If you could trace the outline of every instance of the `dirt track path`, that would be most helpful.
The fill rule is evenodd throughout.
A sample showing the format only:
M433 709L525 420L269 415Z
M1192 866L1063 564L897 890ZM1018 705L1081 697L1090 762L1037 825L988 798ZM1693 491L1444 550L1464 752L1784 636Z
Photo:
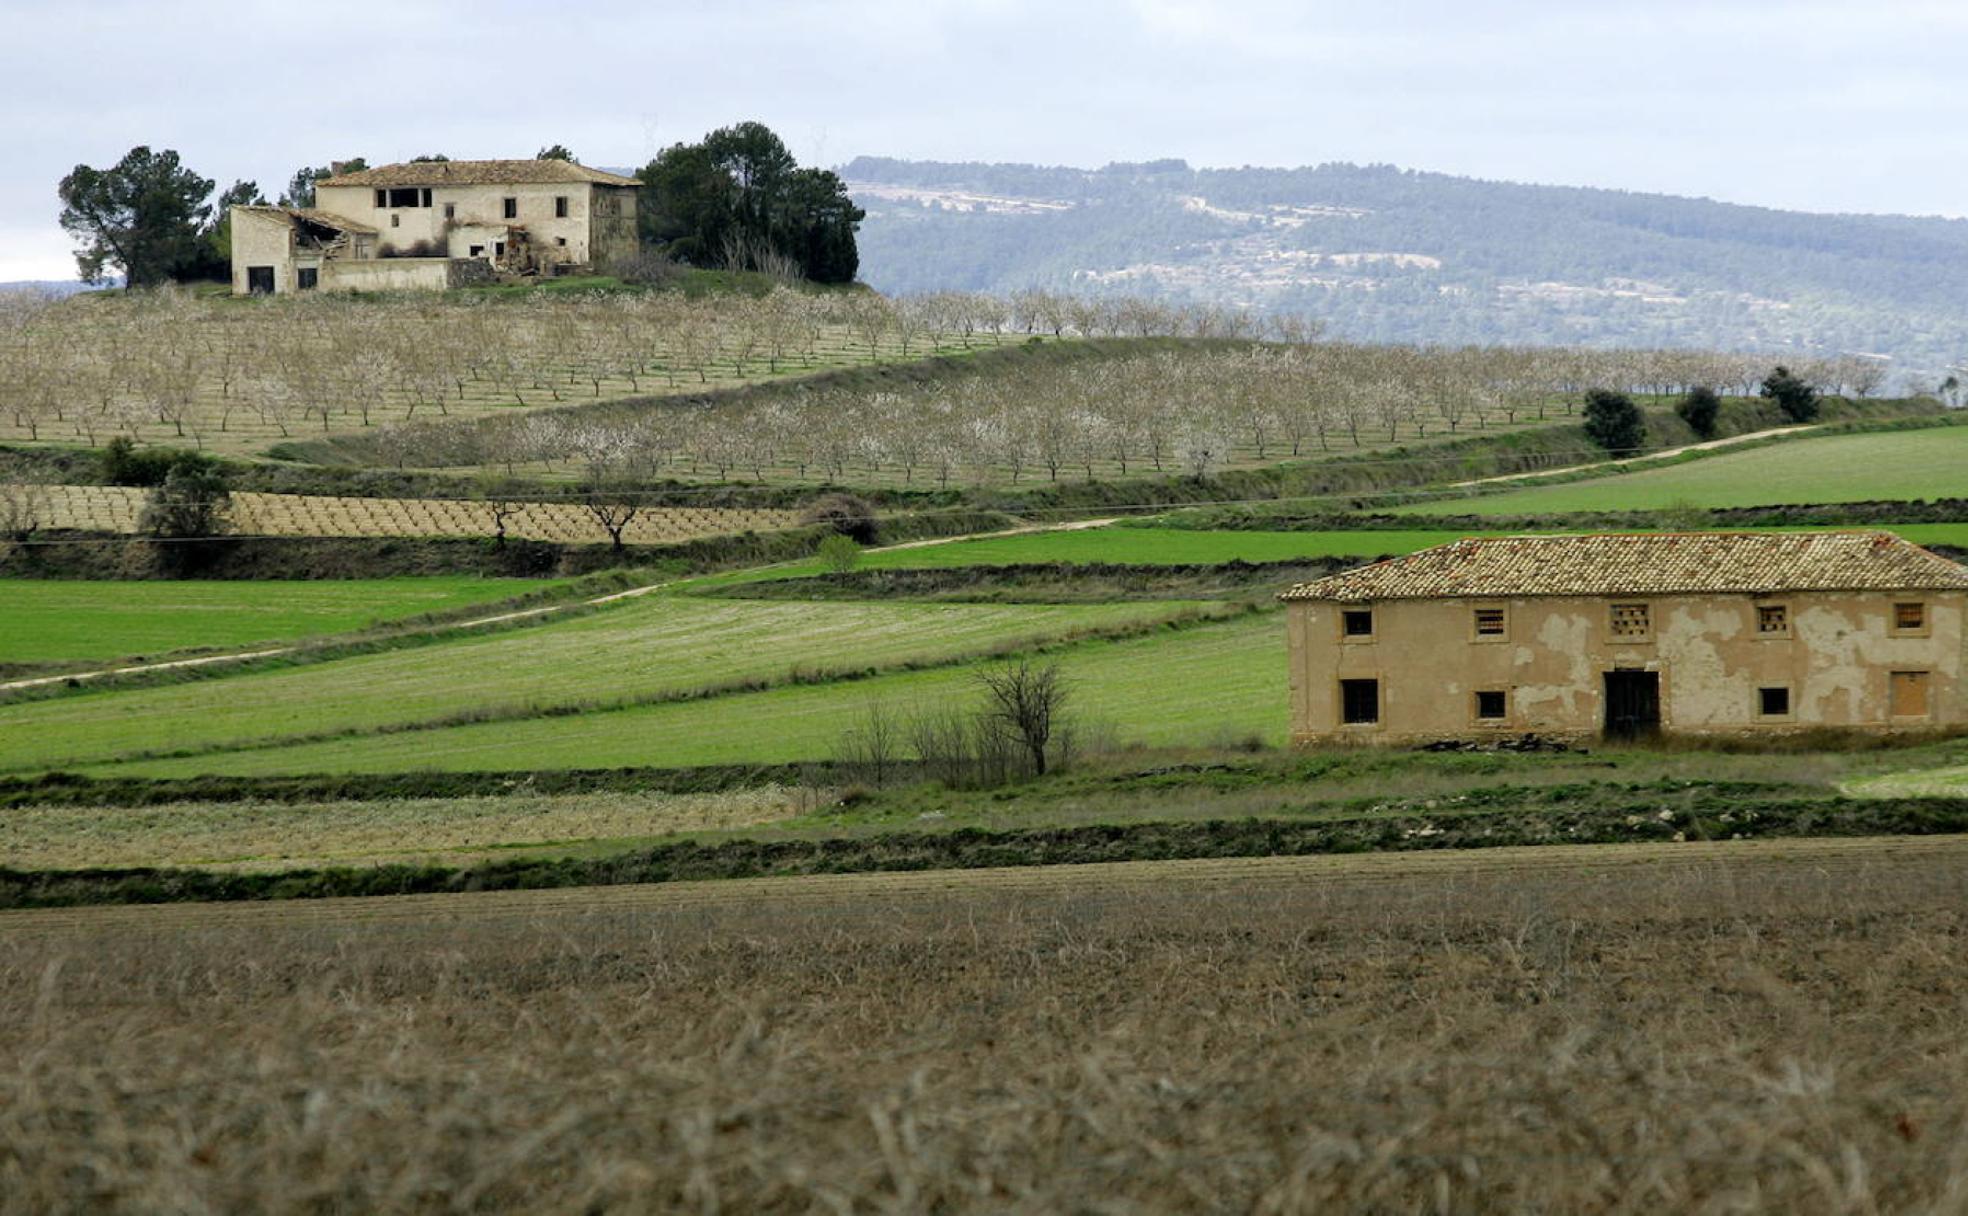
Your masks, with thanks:
M1690 444L1621 460L1609 460L1535 472L1496 476L1452 483L1450 488L1463 488L1503 482L1522 482L1594 470L1612 471L1668 458L1688 452L1717 449L1760 439L1817 430L1821 423L1768 429L1695 444Z
M116 676L234 663L295 653L300 646L285 646L191 658L130 665L1 682L0 693L61 684L71 681L90 681ZM576 608L606 605L645 596L673 585L677 580L671 579L573 602L512 611L433 627L432 632L458 631L553 615ZM965 534L872 548L869 553L911 549L960 541L991 538L1046 531L1071 531L1110 525L1118 520L1111 518L1026 526L987 533Z

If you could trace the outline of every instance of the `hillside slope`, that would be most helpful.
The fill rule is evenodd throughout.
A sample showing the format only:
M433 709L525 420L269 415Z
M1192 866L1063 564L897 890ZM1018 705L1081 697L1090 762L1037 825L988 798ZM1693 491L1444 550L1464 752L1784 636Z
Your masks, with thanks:
M1011 290L1031 286L1136 292L1304 311L1323 317L1335 335L1364 340L1679 345L1891 355L1898 369L1925 379L1968 356L1968 313L1957 285L1968 275L1968 220L1809 214L1621 191L1489 182L1382 166L1325 165L1314 168L1194 170L1179 160L1082 169L861 158L842 170L868 217L861 236L863 277L882 291Z

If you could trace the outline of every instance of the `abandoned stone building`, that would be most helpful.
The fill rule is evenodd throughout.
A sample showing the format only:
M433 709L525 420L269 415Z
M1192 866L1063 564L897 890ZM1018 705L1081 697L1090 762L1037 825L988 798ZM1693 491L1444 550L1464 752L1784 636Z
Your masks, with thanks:
M1410 743L1520 732L1565 738L1780 733L1806 730L1933 731L1968 725L1961 678L1968 659L1968 569L1887 532L1606 534L1466 539L1304 583L1285 591L1294 743Z
M418 161L346 173L318 180L314 208L243 206L232 208L232 273L234 294L278 294L314 290L442 289L505 275L552 275L600 267L636 252L636 180L560 160Z

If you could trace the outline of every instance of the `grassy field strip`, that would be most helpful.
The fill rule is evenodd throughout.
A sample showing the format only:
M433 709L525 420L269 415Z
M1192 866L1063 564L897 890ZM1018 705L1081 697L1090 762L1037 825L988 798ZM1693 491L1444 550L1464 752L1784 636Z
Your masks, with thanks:
M1746 443L1781 437L1797 437L1803 433L1819 429L1820 424L1771 428L1665 449L1627 460L1608 460L1524 473L1506 474L1451 483L1451 488L1468 488L1503 483L1537 481L1595 470L1618 473L1643 469L1654 463L1675 458L1689 452L1709 452Z
M560 853L623 840L652 840L680 833L724 831L789 819L813 800L786 788L766 786L715 793L542 795L292 803L216 802L137 807L49 806L0 815L0 857L14 869L165 866L253 870L408 861L427 864L465 864L563 844Z
M1968 765L1932 769L1903 771L1852 780L1841 785L1841 791L1853 797L1891 798L1896 797L1968 797Z
M715 601L654 594L596 614L529 629L182 685L88 693L0 708L0 769L71 766L139 752L200 747L425 722L449 715L512 713L787 679L797 671L823 672L941 659L1088 630L1154 622L1195 608L1154 603L1099 605L977 605Z
M486 723L196 756L73 765L102 776L170 776L413 771L506 771L564 767L677 766L734 763L783 763L832 757L842 732L874 700L901 711L972 705L978 696L972 669L961 667L733 694L707 702L677 702L595 713ZM1184 744L1255 737L1276 745L1286 736L1288 704L1283 621L1273 613L1125 640L1090 642L1058 653L1080 719L1109 727L1123 739L1151 744ZM8 718L0 712L0 748L12 748ZM101 722L74 724L102 735Z
M1124 525L1081 530L1047 529L919 547L867 550L856 569L913 569L1056 563L1138 565L1180 565L1285 561L1302 558L1393 556L1462 538L1467 531L1293 531L1203 530ZM716 586L820 574L823 568L817 560L805 560L774 566L693 580L694 586Z
M235 647L343 633L404 618L513 597L556 585L548 580L435 576L431 577L296 582L0 580L0 663L37 663L135 658L178 650Z
M923 548L871 550L863 554L857 569L930 569L1027 564L1202 565L1239 561L1253 563L1330 558L1375 558L1400 555L1485 532L1474 530L1384 530L1292 531L1210 530L1123 525L1083 531L1044 531L952 542ZM769 568L711 577L692 583L703 587L811 576L823 572L818 561L806 560ZM1968 523L1879 525L1916 543L1968 546ZM1757 531L1815 530L1800 527Z
M215 904L176 904L0 911L7 937L30 933L171 932L255 922L320 926L459 923L732 906L862 904L871 899L917 902L1011 893L1087 896L1173 886L1246 890L1316 886L1373 886L1418 881L1557 875L1588 886L1633 869L1727 871L1754 868L1880 870L1883 878L1898 864L1927 861L1968 863L1968 835L1539 846L1423 852L1122 862L1035 867L758 878L578 888Z
M1396 508L1396 513L1538 514L1555 512L1659 509L1678 506L1727 507L1901 499L1933 499L1968 495L1968 428L1950 427L1907 431L1800 438L1767 447L1587 481L1530 488L1465 499L1442 499Z
M241 535L490 537L496 526L485 504L459 500L346 497L239 492L232 495L232 530ZM790 528L798 524L798 512L777 509L651 507L638 512L623 531L626 543L671 543L712 536ZM50 502L49 527L134 534L147 490L110 486L51 486L46 489ZM611 538L586 508L577 503L528 503L506 521L508 535L567 543L605 543Z

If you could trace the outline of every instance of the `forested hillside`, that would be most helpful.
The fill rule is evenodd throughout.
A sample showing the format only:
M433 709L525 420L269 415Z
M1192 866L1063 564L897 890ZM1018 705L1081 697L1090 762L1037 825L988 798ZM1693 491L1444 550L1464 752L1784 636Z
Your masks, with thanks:
M1367 340L1701 346L1890 355L1897 371L1927 382L1968 356L1968 220L1808 214L1622 191L1498 183L1379 166L1327 165L1314 168L1197 170L1180 161L1111 165L1096 171L1032 166L911 162L862 156L842 171L867 214L861 235L863 278L883 291L1014 290L1029 286L1154 294L1314 313L1338 336Z

